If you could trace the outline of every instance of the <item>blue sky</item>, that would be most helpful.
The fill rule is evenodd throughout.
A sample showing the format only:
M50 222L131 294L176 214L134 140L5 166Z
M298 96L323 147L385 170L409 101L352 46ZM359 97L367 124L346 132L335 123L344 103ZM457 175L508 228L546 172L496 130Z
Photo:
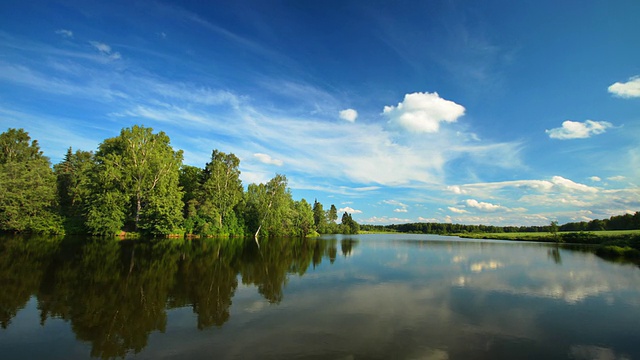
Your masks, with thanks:
M174 148L184 150L186 164L203 167L214 148L240 156L243 184L265 182L277 173L286 174L294 199L307 198L351 213L359 223L382 224L423 221L505 225L532 225L596 219L640 210L640 1L90 1L5 1L0 4L0 126L25 128L55 164L69 148L94 151L102 140L118 135L121 129L138 123L169 134Z

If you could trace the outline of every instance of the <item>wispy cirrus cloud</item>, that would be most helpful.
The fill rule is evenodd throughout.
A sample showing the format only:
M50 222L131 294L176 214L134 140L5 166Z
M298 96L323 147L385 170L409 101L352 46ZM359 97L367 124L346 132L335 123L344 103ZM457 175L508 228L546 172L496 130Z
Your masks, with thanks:
M255 153L254 156L256 158L262 163L271 165L280 166L284 165L284 163L282 160L273 158L270 155L262 153Z
M101 53L110 59L115 60L121 59L121 53L112 51L112 49L110 45L101 42L95 41L90 41L89 43L96 49Z
M454 213L459 214L464 214L469 212L467 210L455 207L448 207L449 210Z
M59 29L55 31L55 33L63 37L70 38L72 38L74 35L72 31L67 29Z
M396 200L383 200L382 202L385 204L391 205L395 207L396 207L393 211L397 213L404 213L408 212L408 207L410 206L406 204Z
M633 98L640 97L640 76L636 76L629 78L628 82L620 83L622 82L617 82L613 84L608 87L608 91L612 94L619 97L624 98Z
M599 121L587 120L584 122L578 122L567 120L562 123L562 127L544 131L551 137L549 138L563 140L588 138L594 135L602 134L609 128L613 126L611 123L604 121Z

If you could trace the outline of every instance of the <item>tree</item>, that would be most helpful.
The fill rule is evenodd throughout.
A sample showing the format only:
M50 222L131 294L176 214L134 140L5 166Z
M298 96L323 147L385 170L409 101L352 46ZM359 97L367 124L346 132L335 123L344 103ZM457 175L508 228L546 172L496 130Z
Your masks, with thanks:
M358 223L352 218L351 214L345 212L342 217L341 221L342 229L342 233L347 234L356 234L359 232L360 228Z
M182 193L178 185L180 168L182 161L182 151L174 151L170 144L169 137L163 132L154 134L152 129L137 125L122 130L119 136L108 139L101 143L95 156L96 163L92 172L92 194L87 217L87 225L94 234L112 234L124 229L129 229L153 235L166 235L176 230L182 222Z
M329 211L327 213L327 218L329 222L334 222L336 221L338 217L337 213L337 209L334 204L332 204Z
M325 233L326 225L326 214L324 210L323 211L323 206L319 201L318 203L317 198L314 202L313 209L313 213L314 223L316 230L320 233Z
M298 231L297 235L304 237L311 233L314 229L314 224L313 211L311 205L304 199L295 202L295 213L296 217L295 226Z
M65 227L67 233L84 233L85 213L85 209L87 204L89 193L89 180L90 172L93 166L93 156L92 152L77 150L74 154L70 146L62 162L54 165L54 172L56 176L58 198L60 213L65 219Z
M56 178L50 166L49 160L40 150L37 140L32 141L27 132L22 129L10 129L0 135L0 231L47 233L63 233L61 219L56 213Z
M278 174L266 184L249 184L246 198L245 221L257 242L257 240L262 230L269 236L284 235L289 230L292 212L293 201L290 192L287 187L287 181L286 176Z
M195 208L192 213L189 210L190 206L195 206L198 202L197 200L201 185L203 176L203 170L197 167L188 165L184 165L180 168L179 181L179 185L183 191L183 195L182 199L184 204L184 218L195 215Z
M234 231L237 224L236 218L233 212L236 205L242 200L243 194L243 190L242 183L240 179L239 158L233 154L227 154L217 150L213 150L210 162L206 164L202 178L202 184L200 194L200 215L213 223L218 233L226 231L228 234L230 226Z
M558 234L558 221L551 221L549 228L549 230L556 240L557 241L559 241Z

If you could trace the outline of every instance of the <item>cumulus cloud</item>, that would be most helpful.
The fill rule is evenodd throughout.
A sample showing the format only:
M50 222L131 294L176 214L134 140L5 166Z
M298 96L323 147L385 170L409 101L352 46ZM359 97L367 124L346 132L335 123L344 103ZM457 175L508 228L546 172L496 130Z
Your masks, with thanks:
M626 98L640 97L640 76L636 76L630 78L627 82L623 83L617 82L608 87L608 91L613 94L619 97Z
M71 30L63 29L59 29L55 31L55 33L62 36L62 37L66 37L69 38L73 37L73 33Z
M277 159L271 157L270 155L262 153L255 153L254 156L255 157L261 162L266 164L278 166L281 166L285 163L281 160Z
M618 175L620 176L615 176L609 177L606 179L613 181L623 181L627 178L624 176Z
M346 212L351 214L355 214L362 213L362 211L360 210L354 209L350 207L346 207L338 209L338 213L342 213Z
M418 133L434 133L439 131L441 122L454 122L465 113L465 108L455 102L443 99L436 92L432 93L424 93L418 92L416 93L406 94L403 101L396 106L384 106L383 114L389 118L389 123L411 132Z
M353 109L346 109L339 112L339 114L340 118L344 120L349 122L353 122L357 119L358 115L357 111Z
M116 60L121 58L121 56L119 52L113 52L111 47L107 44L95 41L90 41L89 43L101 53L111 59Z
M565 140L569 139L588 138L594 135L602 134L609 128L613 126L611 123L604 121L599 121L587 120L584 122L578 122L567 120L562 123L562 127L544 131L553 139Z
M601 178L597 176L593 176L589 178L591 181L597 182L600 182L601 180Z

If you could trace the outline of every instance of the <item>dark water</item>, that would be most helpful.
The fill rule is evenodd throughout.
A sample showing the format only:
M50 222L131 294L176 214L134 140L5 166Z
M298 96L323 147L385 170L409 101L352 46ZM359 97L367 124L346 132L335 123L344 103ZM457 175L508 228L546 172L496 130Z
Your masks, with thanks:
M0 359L55 359L115 357L150 359L294 359L640 359L640 270L636 265L607 262L586 251L541 244L468 240L418 235L362 235L307 240L263 242L260 250L251 242L161 240L152 242L124 242L71 238L0 238Z

